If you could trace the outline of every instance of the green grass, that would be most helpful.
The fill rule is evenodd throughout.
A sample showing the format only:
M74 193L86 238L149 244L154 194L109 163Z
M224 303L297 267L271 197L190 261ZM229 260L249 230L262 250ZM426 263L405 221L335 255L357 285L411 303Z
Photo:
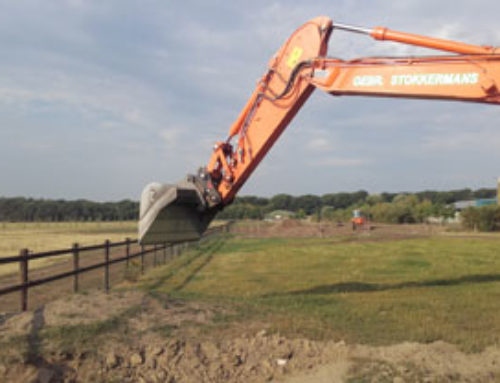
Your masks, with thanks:
M434 237L426 239L397 240L374 242L362 241L349 243L331 239L253 239L227 238L208 243L176 260L170 265L153 271L143 283L147 291L166 293L178 298L225 303L239 314L229 317L228 321L264 321L271 324L273 330L292 336L305 336L316 339L344 339L349 342L376 344L387 344L409 341L427 342L442 340L456 344L466 351L476 351L500 341L500 258L497 241L446 237Z

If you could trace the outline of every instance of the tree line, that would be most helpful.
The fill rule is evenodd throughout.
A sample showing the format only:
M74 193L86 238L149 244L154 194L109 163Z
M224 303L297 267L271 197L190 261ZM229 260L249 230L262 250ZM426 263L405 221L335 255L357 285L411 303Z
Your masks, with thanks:
M481 231L496 231L500 230L500 206L494 205L489 206L475 207L469 207L463 210L461 215L462 217L462 223L465 228L470 230Z
M425 191L413 193L390 193L370 194L364 190L348 193L331 193L320 196L312 195L293 196L286 194L279 194L269 198L250 196L237 197L233 203L217 216L221 218L228 219L241 219L245 218L256 219L263 219L270 213L277 210L286 210L295 213L297 217L314 216L318 219L335 220L345 220L350 218L353 209L360 209L372 219L380 222L401 223L423 222L426 217L433 216L449 216L454 214L454 209L449 205L457 201L487 198L494 198L497 193L496 189L479 189L474 191L468 188L448 191Z
M462 189L449 191L425 191L413 193L390 193L370 194L365 191L331 193L320 196L310 194L298 196L279 194L269 198L253 196L238 196L233 203L218 214L217 219L262 219L275 210L286 210L294 213L299 218L313 216L319 219L342 220L349 219L352 209L360 208L373 219L383 222L422 222L423 218L432 215L444 215L452 213L448 205L459 200L468 200L480 198L495 198L497 189ZM116 202L96 202L85 200L76 200L72 201L28 198L5 198L0 198L0 221L18 222L23 221L104 221L137 220L139 213L139 202L128 200Z
M46 221L52 222L71 221L113 221L134 220L138 220L139 203L134 201L126 200L115 202L104 202L104 203L81 200L68 201L64 200L36 199L18 197L16 198L0 198L0 221L15 222L23 222Z

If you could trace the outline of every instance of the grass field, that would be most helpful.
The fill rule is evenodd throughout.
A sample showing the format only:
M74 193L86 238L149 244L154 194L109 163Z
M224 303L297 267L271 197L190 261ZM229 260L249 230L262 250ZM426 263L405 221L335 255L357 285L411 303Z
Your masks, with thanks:
M137 222L133 221L126 221L124 222L64 222L50 223L46 222L20 223L0 223L0 257L14 256L19 254L20 249L27 248L31 251L38 252L60 249L69 248L76 242L82 245L90 245L102 243L107 239L114 241L120 241L128 237L135 239L137 236ZM8 264L0 266L0 275L8 273L18 269L18 264ZM30 267L38 267L55 259L41 259L30 263Z
M498 365L500 334L500 260L497 249L500 239L499 235L477 236L473 233L445 233L416 225L376 226L370 231L352 232L349 227L321 227L312 223L291 222L256 227L234 228L233 233L214 236L172 258L168 264L148 269L142 277L117 283L109 294L90 290L71 295L56 293L57 299L34 311L0 317L0 371L8 371L9 381L25 381L28 373L37 376L31 361L47 361L62 368L58 373L84 381L129 381L144 376L153 377L162 368L180 381L275 381L300 382L324 381L334 373L349 383L411 381L497 381L500 376ZM211 374L219 374L219 379L204 379ZM166 381L164 376L150 380Z
M172 264L152 271L143 282L143 288L154 294L167 294L178 298L222 303L230 307L233 313L221 321L223 326L239 323L264 322L270 324L272 330L291 336L304 336L314 339L342 339L350 343L389 344L405 341L429 342L442 340L459 345L464 351L477 351L500 342L500 271L499 240L494 238L486 239L435 236L423 239L346 241L343 237L322 239L228 238L210 242L176 260Z

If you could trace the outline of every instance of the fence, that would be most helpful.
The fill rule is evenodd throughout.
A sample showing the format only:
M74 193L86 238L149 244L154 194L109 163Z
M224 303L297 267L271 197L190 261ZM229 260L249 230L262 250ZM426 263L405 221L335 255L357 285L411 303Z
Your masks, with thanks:
M115 264L125 262L127 271L131 260L138 258L140 262L140 272L144 273L146 262L146 255L153 254L152 267L166 263L168 259L180 255L183 249L187 247L188 243L166 244L154 245L147 247L139 245L137 240L125 239L125 241L112 243L107 239L104 244L88 246L80 246L76 243L70 248L36 253L32 253L27 249L22 249L18 256L0 258L0 264L19 263L19 278L18 283L0 287L0 296L16 292L20 293L19 307L21 311L26 311L28 307L28 293L30 288L67 278L73 277L73 292L78 292L80 287L80 274L104 268L103 287L107 293L110 288L110 267ZM68 255L72 257L72 270L45 276L30 280L30 273L29 262L34 260ZM101 262L82 265L83 254L97 251L101 251ZM228 231L230 224L225 224L210 229L203 235L202 240L213 235ZM123 248L125 255L117 258L110 258L111 249ZM133 247L137 247L139 251L133 251Z

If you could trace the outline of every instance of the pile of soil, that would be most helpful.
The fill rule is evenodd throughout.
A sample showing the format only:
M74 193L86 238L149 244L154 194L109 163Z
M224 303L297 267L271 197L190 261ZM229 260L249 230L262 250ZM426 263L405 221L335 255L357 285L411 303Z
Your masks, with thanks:
M444 231L443 227L413 224L409 225L395 225L374 223L370 223L363 228L353 231L350 222L313 222L301 220L289 219L275 222L268 222L256 221L233 225L230 231L243 237L260 238L318 238L341 237L348 240L356 240L377 241L427 237L433 234L440 233Z
M250 382L281 381L293 383L302 382L342 382L348 380L378 382L489 382L500 378L500 347L490 347L477 354L465 354L452 345L441 342L429 344L407 343L381 347L346 344L342 341L314 341L306 339L289 339L277 334L269 333L265 323L239 325L227 323L231 329L221 331L213 325L228 313L225 308L203 303L175 301L155 298L137 291L77 295L50 303L35 311L6 317L0 325L0 381L13 382L85 382L89 381L152 382ZM87 331L74 333L81 328ZM22 344L29 346L23 350Z
M290 219L274 222L264 222L260 221L232 226L231 232L249 237L273 237L292 238L323 237L338 235L350 235L352 231L351 225L346 225L342 223L337 224L327 223L317 223L300 220Z

